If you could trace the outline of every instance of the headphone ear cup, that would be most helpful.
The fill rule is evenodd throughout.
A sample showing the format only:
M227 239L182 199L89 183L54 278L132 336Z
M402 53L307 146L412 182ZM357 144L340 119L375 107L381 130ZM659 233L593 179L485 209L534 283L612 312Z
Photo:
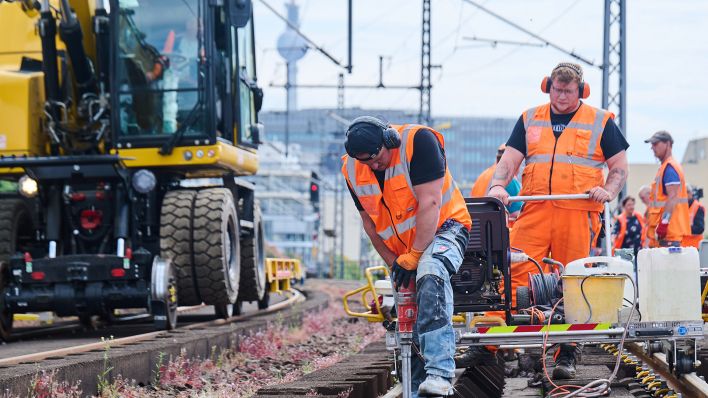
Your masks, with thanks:
M401 140L397 130L391 127L386 127L383 131L382 138L383 136L383 143L386 148L391 149L398 148L401 144Z
M588 83L584 82L579 84L579 96L581 99L585 99L589 97L590 93L590 86Z
M544 93L548 94L550 91L551 85L551 81L550 77L546 76L547 77L544 77L541 83L541 91Z

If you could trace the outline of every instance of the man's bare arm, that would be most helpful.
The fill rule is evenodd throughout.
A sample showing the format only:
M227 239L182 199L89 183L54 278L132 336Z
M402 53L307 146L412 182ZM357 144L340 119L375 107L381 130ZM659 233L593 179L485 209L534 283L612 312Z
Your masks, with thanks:
M681 186L679 183L674 185L667 185L666 188L667 199L662 216L668 214L670 218L672 214L675 207L678 202L679 198L679 190Z
M390 267L393 263L397 256L386 246L382 238L377 234L374 222L365 211L360 211L360 215L362 219L364 229L372 244L387 265Z
M436 232L438 220L440 216L440 210L442 203L442 190L444 177L429 182L413 186L418 202L418 211L416 215L416 235L411 249L423 251L428 247L433 240Z
M604 188L610 195L612 199L616 198L619 193L625 185L628 175L628 167L626 151L621 151L607 160L609 171Z
M497 185L504 187L512 180L524 158L523 154L515 148L508 146L497 165L491 183L492 186Z

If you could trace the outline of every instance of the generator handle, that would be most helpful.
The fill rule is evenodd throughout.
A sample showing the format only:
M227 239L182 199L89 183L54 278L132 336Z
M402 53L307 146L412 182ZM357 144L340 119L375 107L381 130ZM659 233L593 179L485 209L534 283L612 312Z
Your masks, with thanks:
M561 195L544 195L522 196L509 196L508 199L509 202L523 202L534 201L557 200L582 200L591 198L589 194L565 194Z
M508 197L508 202L522 202L552 200L582 200L591 198L589 194L565 194L563 195L544 195L522 196L512 196ZM603 223L605 228L604 247L606 256L611 257L612 255L612 248L610 224L610 206L609 202L604 202L604 208Z

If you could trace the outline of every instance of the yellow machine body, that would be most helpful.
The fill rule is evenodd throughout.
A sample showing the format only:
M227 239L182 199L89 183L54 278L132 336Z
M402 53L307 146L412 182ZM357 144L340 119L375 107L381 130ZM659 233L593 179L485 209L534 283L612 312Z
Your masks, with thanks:
M3 122L0 128L0 156L48 156L48 137L43 119L45 96L42 72L31 72L19 71L23 58L42 61L41 43L37 22L39 12L29 8L22 2L0 2L0 29L5 32L12 32L12 40L0 40L0 118ZM170 155L163 155L158 152L159 147L113 149L109 152L127 158L122 164L128 168L170 168L187 176L215 176L229 174L242 176L255 174L258 168L258 158L255 148L219 141L212 145L177 147ZM95 2L88 0L68 0L83 30L83 46L88 57L95 63L95 40L91 23L95 10ZM0 168L0 175L15 175L24 173L21 168ZM57 34L56 44L59 54L66 50L65 45ZM51 0L51 5L56 8L60 5L59 0ZM234 126L234 136L238 136L238 126ZM74 110L68 109L70 119ZM191 152L192 157L185 156L185 152ZM63 63L59 62L60 76Z

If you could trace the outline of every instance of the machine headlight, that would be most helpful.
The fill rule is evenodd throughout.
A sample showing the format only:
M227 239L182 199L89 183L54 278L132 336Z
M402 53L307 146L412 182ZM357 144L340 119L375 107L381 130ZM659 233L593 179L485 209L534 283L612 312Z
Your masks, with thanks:
M142 194L147 194L155 188L156 184L156 179L155 175L150 171L145 169L141 169L133 174L132 179L132 184L134 189L138 192Z
M25 197L30 198L37 196L38 192L38 186L37 181L33 179L27 175L23 175L18 182L18 187L19 193Z

